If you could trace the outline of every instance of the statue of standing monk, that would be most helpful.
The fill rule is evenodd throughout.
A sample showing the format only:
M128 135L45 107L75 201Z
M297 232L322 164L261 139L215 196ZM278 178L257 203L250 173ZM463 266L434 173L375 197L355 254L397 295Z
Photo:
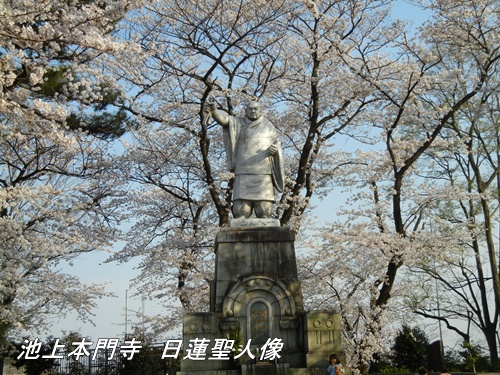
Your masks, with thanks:
M256 101L252 101L247 104L245 112L246 117L231 116L218 110L215 103L208 103L205 107L205 111L211 114L214 120L222 126L225 147L229 169L235 173L235 177L233 193L233 216L237 219L250 217L253 210L258 218L269 218L272 214L273 205L275 201L275 190L282 193L284 185L284 170L281 144L277 130L271 122L262 116L260 105Z

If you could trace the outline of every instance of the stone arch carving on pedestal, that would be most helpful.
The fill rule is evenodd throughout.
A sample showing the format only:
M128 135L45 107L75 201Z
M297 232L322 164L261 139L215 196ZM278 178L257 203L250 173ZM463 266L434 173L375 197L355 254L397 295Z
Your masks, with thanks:
M265 300L278 307L277 311L273 311L282 319L296 314L296 308L294 298L284 283L266 276L250 276L237 281L228 291L224 299L222 312L224 317L232 317L245 316L247 311L247 307L253 300L260 299Z

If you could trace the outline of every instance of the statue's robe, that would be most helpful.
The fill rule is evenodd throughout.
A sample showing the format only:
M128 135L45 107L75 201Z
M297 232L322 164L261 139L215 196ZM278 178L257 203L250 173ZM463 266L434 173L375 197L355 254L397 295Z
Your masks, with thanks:
M229 169L235 173L235 179L233 193L233 201L240 199L254 201L275 201L274 187L278 192L283 192L284 184L284 170L282 150L278 132L271 122L261 116L258 120L252 121L245 117L236 117L230 116L228 126L223 126L224 142ZM276 145L278 150L274 155L270 155L269 148L272 144Z

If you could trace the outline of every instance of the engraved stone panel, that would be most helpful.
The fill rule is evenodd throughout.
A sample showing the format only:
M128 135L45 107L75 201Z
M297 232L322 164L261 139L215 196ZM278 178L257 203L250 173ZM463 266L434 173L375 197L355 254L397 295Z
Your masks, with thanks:
M261 345L265 344L267 340L270 336L270 330L269 324L270 314L268 306L264 302L258 301L251 305L250 310L250 330L249 335L252 340L252 344L257 345Z

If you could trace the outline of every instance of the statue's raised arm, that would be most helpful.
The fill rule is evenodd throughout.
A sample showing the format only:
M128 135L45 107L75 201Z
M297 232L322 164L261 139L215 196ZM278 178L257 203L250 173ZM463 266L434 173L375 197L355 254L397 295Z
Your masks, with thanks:
M224 112L218 110L215 103L207 103L204 110L211 115L216 122L223 126L224 141L229 169L235 173L235 179L233 193L233 217L238 218L249 218L253 210L258 218L269 218L272 214L273 203L275 202L275 190L282 193L284 186L284 170L281 144L278 132L272 123L263 116L260 106L257 102L252 101L247 104L244 117L231 116Z

